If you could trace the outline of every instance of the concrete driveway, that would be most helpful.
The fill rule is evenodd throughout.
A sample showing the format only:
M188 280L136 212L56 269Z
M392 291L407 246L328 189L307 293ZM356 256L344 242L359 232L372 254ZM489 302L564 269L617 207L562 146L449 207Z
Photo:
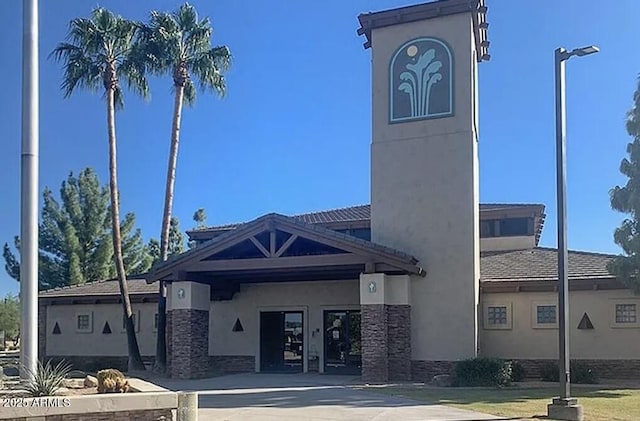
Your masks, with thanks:
M359 421L372 420L381 421L385 420L412 421L422 420L439 421L473 421L501 419L490 415L438 405L427 405L416 401L358 390L359 378L355 377L311 374L238 374L207 379L182 381L176 380L155 380L158 384L172 390L199 391L199 407L200 421L229 421L250 420L254 421L309 420L344 420Z

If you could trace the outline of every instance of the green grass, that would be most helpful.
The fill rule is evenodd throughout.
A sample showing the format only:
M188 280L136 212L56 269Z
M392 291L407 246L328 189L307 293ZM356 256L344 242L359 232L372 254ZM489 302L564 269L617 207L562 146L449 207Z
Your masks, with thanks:
M410 398L430 404L439 404L491 414L504 417L530 419L546 419L547 406L553 396L558 396L558 387L518 388L493 389L487 388L427 388L420 386L367 388L368 391ZM586 421L640 421L640 389L579 387L573 386L572 395L579 399L579 403L584 407Z

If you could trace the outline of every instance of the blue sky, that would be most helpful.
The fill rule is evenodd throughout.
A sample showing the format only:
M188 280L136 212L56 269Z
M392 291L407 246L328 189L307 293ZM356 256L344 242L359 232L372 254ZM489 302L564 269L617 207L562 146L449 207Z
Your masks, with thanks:
M192 214L198 207L206 207L209 225L247 220L272 211L289 214L367 203L369 199L369 147L371 136L370 51L362 49L363 38L356 35L358 14L410 4L395 0L329 0L318 2L192 0L202 16L210 16L214 26L214 44L228 44L234 56L234 67L228 74L228 96L223 100L201 94L194 108L184 110L174 209L184 230L193 227ZM596 43L602 53L582 59L572 59L567 65L568 142L568 224L570 248L618 253L611 234L624 216L609 209L608 190L625 180L617 171L629 139L624 130L625 112L629 109L640 66L636 40L640 1L624 0L603 4L578 0L529 2L488 0L492 60L480 65L480 181L482 202L533 202L547 204L547 219L541 245L555 246L555 209L553 51L558 45L572 48ZM68 173L91 165L106 183L108 169L104 103L100 96L79 92L66 101L59 90L61 68L47 57L56 44L64 39L69 19L88 15L95 3L79 0L59 2L40 1L40 186L56 190ZM117 116L120 185L123 211L134 211L146 238L159 236L172 103L169 79L151 79L152 99L147 103L128 94L124 111ZM2 1L0 11L5 24L0 26L3 90L0 105L0 242L10 241L19 231L19 194L22 1ZM145 19L150 9L174 10L181 2L173 0L145 2L106 0L99 4L132 19ZM0 295L18 290L18 284L0 270Z

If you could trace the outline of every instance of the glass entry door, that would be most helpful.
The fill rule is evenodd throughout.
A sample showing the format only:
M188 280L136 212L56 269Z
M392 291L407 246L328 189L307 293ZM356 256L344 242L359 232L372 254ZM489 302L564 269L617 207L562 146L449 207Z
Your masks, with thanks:
M361 327L360 329L361 316L359 310L337 311L324 311L324 370L326 373L347 374L359 374L361 370Z
M294 372L303 372L303 312L261 312L260 317L260 371L265 372L281 371Z

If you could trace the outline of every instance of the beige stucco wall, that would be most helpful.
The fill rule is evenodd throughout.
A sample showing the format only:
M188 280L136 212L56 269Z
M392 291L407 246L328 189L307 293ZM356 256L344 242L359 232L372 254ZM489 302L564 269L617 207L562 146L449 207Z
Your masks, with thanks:
M480 247L481 251L497 251L514 250L527 249L535 247L535 236L513 236L511 237L503 237L481 238L480 243Z
M471 14L459 14L425 21L397 25L373 30L372 38L373 72L373 131L371 172L372 240L414 255L427 270L427 278L413 277L411 282L412 356L413 360L453 360L475 356L477 346L477 312L479 264L477 124L475 112L477 108L475 58ZM436 37L446 41L454 54L454 117L389 124L389 63L397 48L407 41L422 36Z
M640 359L640 325L625 328L613 327L615 303L636 303L640 310L640 296L635 296L628 290L609 290L605 291L571 291L570 296L570 340L571 358L582 359ZM499 329L495 330L481 329L480 338L481 354L485 356L526 359L539 359L558 358L558 328L535 328L535 304L557 304L557 293L498 293L482 294L483 317L489 304L506 305L511 309L511 329ZM577 327L585 311L594 325L594 330L579 330Z
M80 355L93 356L127 356L127 341L126 334L122 326L122 306L118 304L98 304L94 305L76 304L74 305L59 305L47 306L47 318L46 355L51 356L76 356ZM156 333L154 327L154 319L157 309L157 303L142 303L133 305L133 311L139 319L139 325L137 335L140 351L143 356L155 356ZM80 333L76 331L76 317L78 313L92 313L92 331L88 333ZM107 320L111 329L111 334L102 334L104 326ZM52 332L57 321L62 334L53 335Z
M337 310L359 309L359 280L354 280L290 283L243 284L233 300L210 302L210 324L209 351L210 355L255 355L257 368L259 365L260 311L303 311L303 329L306 348L304 353L310 357L318 356L321 368L323 364L323 311L332 309ZM236 319L240 319L244 332L232 332Z

